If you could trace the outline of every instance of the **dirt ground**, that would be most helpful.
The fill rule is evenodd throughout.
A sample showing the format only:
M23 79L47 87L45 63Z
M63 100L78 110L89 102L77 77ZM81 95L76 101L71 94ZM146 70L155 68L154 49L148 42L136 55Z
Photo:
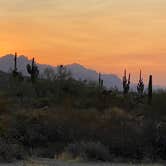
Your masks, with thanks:
M6 163L2 164L1 162L0 166L165 166L166 164L134 164L130 163L126 164L120 163L122 164L106 163L90 163L74 162L66 162L54 160L44 159L33 160L31 159L32 160L18 162L5 164Z

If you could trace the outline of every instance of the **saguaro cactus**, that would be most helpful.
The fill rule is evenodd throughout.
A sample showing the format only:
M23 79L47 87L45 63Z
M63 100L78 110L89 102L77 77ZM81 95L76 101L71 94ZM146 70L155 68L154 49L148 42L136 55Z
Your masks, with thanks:
M151 104L152 100L153 86L152 75L150 75L149 78L148 92L148 103Z
M14 68L12 72L13 77L17 80L17 78L20 82L21 81L24 79L21 72L18 71L17 64L17 53L15 53L14 58Z
M27 66L27 70L28 72L31 76L31 81L34 82L35 82L38 77L39 73L39 71L37 65L35 64L35 60L33 57L32 62L31 66L29 63Z
M14 60L14 70L17 71L17 53L15 53Z
M18 74L17 67L17 53L15 53L14 58L14 68L12 73L14 77L17 77L19 73Z
M142 97L143 96L144 88L144 84L142 76L142 71L140 69L140 76L139 81L137 87L137 91L139 96Z
M129 92L130 88L130 80L131 76L130 73L127 80L127 75L126 70L125 68L123 79L123 93L126 94Z
M101 78L101 73L99 73L99 88L102 89L103 87L103 80Z

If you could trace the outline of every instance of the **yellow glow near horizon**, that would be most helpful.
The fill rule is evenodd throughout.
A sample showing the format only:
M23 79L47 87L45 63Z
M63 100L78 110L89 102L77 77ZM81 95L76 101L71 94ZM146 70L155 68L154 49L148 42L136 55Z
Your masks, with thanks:
M52 0L11 0L0 0L0 38L1 36L0 45L0 54L2 55L16 51L31 57L35 56L39 63L47 63L52 65L63 64L67 64L76 62L106 73L114 73L120 76L123 72L123 69L126 68L132 73L135 81L137 81L140 67L143 70L146 77L150 74L154 75L156 84L166 85L166 77L164 77L166 70L166 49L165 45L166 41L166 0L142 0L138 1L128 0Z

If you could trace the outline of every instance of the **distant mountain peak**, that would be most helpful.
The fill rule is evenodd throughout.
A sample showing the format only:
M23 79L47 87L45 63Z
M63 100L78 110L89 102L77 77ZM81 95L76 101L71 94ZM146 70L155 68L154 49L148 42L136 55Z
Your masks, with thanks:
M11 58L15 55L9 54L2 56L1 59L7 58Z
M21 55L19 56L17 57L19 58L29 60L27 56Z
M78 63L74 63L66 65L67 67L74 66L78 68L86 68L84 66Z

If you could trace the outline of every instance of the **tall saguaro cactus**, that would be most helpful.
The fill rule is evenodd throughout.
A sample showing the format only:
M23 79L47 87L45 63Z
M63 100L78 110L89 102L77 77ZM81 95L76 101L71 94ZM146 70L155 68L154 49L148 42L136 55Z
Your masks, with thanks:
M139 81L137 87L137 91L139 96L142 97L144 92L144 84L142 76L142 71L140 69L140 76Z
M103 80L101 78L101 73L99 73L99 88L102 89L103 87Z
M15 53L14 62L14 70L17 71L17 53Z
M131 77L130 73L127 80L127 75L126 70L125 68L123 79L123 92L124 94L128 94L128 93L130 89L130 82Z
M14 77L17 77L19 73L18 74L17 65L17 53L15 53L14 58L14 68L12 73Z
M150 75L149 78L148 92L148 103L151 104L152 102L152 98L153 88L153 84L152 75Z
M33 57L32 62L31 66L29 63L27 66L27 70L28 72L31 76L31 81L34 82L35 82L38 77L39 73L39 71L37 65L35 64L35 60Z

